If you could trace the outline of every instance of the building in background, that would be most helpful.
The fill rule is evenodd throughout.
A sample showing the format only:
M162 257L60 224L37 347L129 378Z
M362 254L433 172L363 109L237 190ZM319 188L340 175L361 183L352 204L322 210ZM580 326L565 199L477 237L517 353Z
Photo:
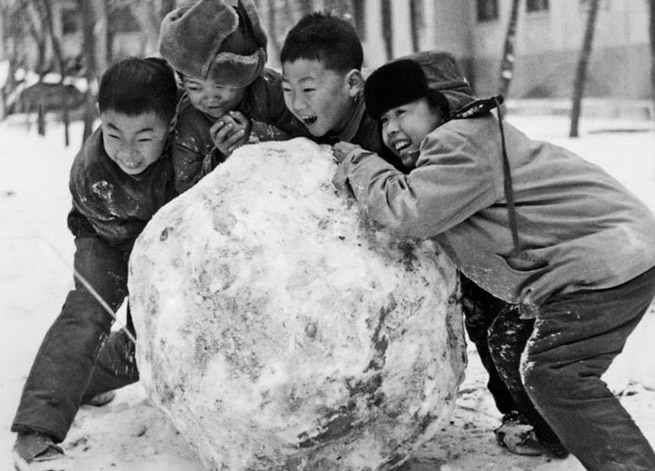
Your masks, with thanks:
M499 87L499 71L512 0L354 0L354 20L363 39L368 67L376 67L386 61L385 36L391 39L391 58L413 52L417 44L419 50L436 49L451 51L461 63L479 95L495 94ZM515 72L510 91L512 98L547 98L570 97L587 18L589 0L521 0L515 51L516 59ZM585 93L589 97L609 97L619 99L647 99L651 98L648 0L600 0L592 53ZM391 25L384 25L384 8L391 9Z
M421 50L437 49L451 51L457 58L479 95L489 95L497 92L500 84L499 71L512 0L255 0L262 16L262 24L269 33L269 66L279 69L279 48L289 28L307 11L329 9L351 20L356 27L363 41L367 68L374 68L393 58ZM569 98L585 29L589 0L521 0L515 51L515 72L510 89L509 98ZM651 97L648 0L600 0L600 4L585 96L619 99L647 99ZM114 60L133 55L149 55L156 52L157 21L148 27L150 31L144 32L144 10L139 5L156 4L173 8L176 0L152 0L148 2L113 2L108 21L108 39L109 57ZM82 56L82 21L76 0L53 0L53 29L60 38L65 59L75 61ZM25 63L34 63L38 48L34 44L25 53L32 58ZM0 34L0 54L10 39L6 34ZM7 26L0 17L0 32L8 30Z

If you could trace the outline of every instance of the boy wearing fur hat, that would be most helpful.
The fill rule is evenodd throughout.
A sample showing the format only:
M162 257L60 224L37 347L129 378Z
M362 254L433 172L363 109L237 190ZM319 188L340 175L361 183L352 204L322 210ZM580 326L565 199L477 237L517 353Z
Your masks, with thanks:
M601 378L647 310L655 294L655 217L647 207L604 171L565 149L543 142L533 141L512 126L495 118L489 111L500 100L473 100L463 108L447 82L431 81L418 61L403 59L385 65L369 76L364 95L370 114L380 121L384 143L401 159L409 173L400 172L374 154L346 142L335 146L335 155L341 163L334 183L353 194L365 215L390 230L412 237L433 237L466 276L503 303L489 329L489 347L497 369L524 414L532 422L540 439L551 433L590 471L655 470L655 455L647 440ZM437 69L455 62L449 54L436 54L429 60ZM448 105L434 97L441 93Z
M540 435L541 441L536 437L534 429L520 410L521 408L514 399L512 394L498 372L489 349L488 340L488 329L501 309L516 309L478 286L460 271L460 299L466 331L471 342L475 345L481 361L489 376L487 386L502 417L502 424L494 430L498 444L515 454L536 456L544 453L544 445L548 448L551 455L564 455L568 454L559 441L545 426ZM453 56L449 54L432 51L426 51L407 56L402 59L410 59L418 63L424 70L428 84L432 88L447 89L448 100L441 100L441 107L445 120L450 119L450 110L463 110L468 105L475 111L474 93L470 85L461 72ZM428 95L434 99L444 95L437 93ZM406 173L411 169L406 166L400 169ZM494 101L485 100L486 106Z
M283 90L287 107L305 126L316 142L332 144L339 141L353 142L391 161L396 162L395 156L382 144L377 123L368 115L363 97L364 79L362 73L363 51L360 39L350 23L327 13L317 12L303 17L287 34L280 55L284 75Z
M114 318L106 309L117 310L127 295L128 260L134 241L157 210L174 197L172 164L169 153L168 136L177 101L177 87L173 70L160 58L141 59L132 58L116 63L105 72L101 80L98 97L101 126L85 143L73 162L70 175L70 188L73 198L73 207L68 217L68 226L75 237L75 287L68 295L61 311L44 338L25 384L12 428L18 435L13 451L14 462L17 470L61 469L48 461L66 458L57 443L63 441L81 404L102 405L113 398L113 390L138 380L133 343L124 330L109 333ZM128 329L133 331L128 311ZM104 307L95 295L104 300Z
M172 151L175 173L176 189L180 192L185 191L229 156L234 149L246 143L267 140L280 140L307 134L304 128L285 107L280 75L264 67L267 60L267 38L260 25L259 16L252 0L201 0L193 5L176 9L167 15L162 22L159 40L160 55L169 62L178 73L185 94L180 101Z

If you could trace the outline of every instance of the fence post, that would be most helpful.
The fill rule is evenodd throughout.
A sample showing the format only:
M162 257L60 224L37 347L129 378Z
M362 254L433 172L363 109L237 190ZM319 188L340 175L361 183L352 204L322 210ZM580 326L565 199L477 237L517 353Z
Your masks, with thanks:
M45 114L43 103L42 101L39 101L38 108L37 127L37 131L40 136L45 136L46 133Z
M63 114L64 133L65 141L65 147L68 147L70 139L69 138L69 118L68 101L64 95L62 114Z

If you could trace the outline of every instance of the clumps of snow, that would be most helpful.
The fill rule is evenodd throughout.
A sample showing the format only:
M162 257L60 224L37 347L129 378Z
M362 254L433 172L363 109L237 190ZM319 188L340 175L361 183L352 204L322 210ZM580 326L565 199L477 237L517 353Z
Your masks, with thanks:
M138 357L141 380L154 403L165 412L210 469L242 470L389 470L436 433L452 410L465 365L462 320L456 297L456 276L454 268L430 241L399 238L366 225L353 202L330 184L336 169L330 150L303 139L243 147L203 180L157 213L135 245L130 265L130 302L139 340Z

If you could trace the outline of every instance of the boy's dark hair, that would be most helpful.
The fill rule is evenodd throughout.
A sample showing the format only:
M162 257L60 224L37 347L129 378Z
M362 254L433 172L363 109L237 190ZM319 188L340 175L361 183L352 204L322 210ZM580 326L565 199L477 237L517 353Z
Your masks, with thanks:
M112 110L132 116L154 112L157 116L166 121L170 121L175 113L177 101L177 87L173 69L161 58L128 58L114 64L106 70L101 79L98 96L98 105L101 113Z
M297 61L298 59L315 60L321 61L326 69L344 72L354 69L361 70L363 62L363 51L360 38L352 25L347 21L324 12L316 12L305 16L288 32L280 56L281 63Z

